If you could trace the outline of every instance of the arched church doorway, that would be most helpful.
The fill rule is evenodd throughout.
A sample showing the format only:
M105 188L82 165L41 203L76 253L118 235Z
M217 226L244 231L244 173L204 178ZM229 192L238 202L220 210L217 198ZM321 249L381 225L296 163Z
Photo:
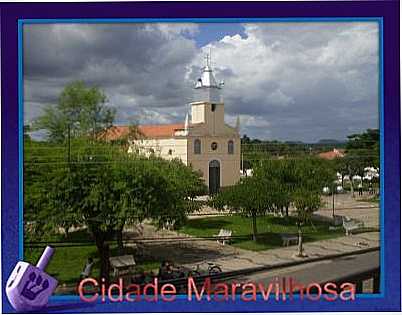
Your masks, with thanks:
M219 191L220 185L220 162L217 160L212 160L209 164L209 193L211 194L215 194Z

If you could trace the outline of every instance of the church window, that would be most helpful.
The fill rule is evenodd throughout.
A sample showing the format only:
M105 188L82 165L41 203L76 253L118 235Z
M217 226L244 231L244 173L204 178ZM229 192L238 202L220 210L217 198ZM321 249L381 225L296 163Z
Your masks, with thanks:
M214 151L217 149L218 145L216 142L213 142L211 145L211 149Z
M228 143L228 154L234 154L234 144L233 140L229 140Z
M194 142L194 154L201 154L201 141L200 139L196 139Z

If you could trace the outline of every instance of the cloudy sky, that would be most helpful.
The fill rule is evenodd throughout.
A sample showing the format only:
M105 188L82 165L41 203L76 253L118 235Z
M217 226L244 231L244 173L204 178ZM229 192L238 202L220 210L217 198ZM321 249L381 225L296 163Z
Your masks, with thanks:
M88 84L100 87L107 94L109 105L117 108L116 124L126 124L133 121L156 124L183 122L192 100L194 82L200 75L201 68L205 63L205 56L211 47L213 65L217 79L225 81L224 96L227 123L234 124L236 117L240 116L242 134L262 139L297 140L312 142L325 138L342 140L349 134L378 127L378 25L374 22L361 23L323 23L181 24L24 24L24 119L27 124L40 115L43 107L56 104L58 96L65 85L74 80L82 80Z

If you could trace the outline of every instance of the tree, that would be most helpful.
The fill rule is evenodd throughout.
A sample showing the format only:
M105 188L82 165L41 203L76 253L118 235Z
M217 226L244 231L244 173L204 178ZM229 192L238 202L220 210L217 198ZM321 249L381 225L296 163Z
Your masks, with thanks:
M288 216L289 207L292 201L292 194L299 180L295 172L296 160L292 159L288 159L284 160L266 160L254 169L256 178L260 178L265 181L269 181L270 185L265 186L272 191L269 193L272 197L272 207L274 211L285 212L286 216Z
M57 106L49 106L45 107L43 115L35 121L34 126L36 130L43 129L47 130L50 142L63 143L70 137L88 137L95 138L100 131L111 126L115 115L115 110L107 106L107 101L106 96L98 87L88 87L81 81L75 81L65 86L59 97Z
M348 137L348 141L346 145L346 152L350 159L354 159L355 164L360 166L361 164L363 169L368 166L379 167L379 158L380 154L379 150L380 146L379 147L380 136L379 129L367 129L366 131L360 134L353 134Z
M257 229L257 217L266 213L272 207L272 196L269 189L270 183L264 181L254 176L252 177L247 177L243 179L237 184L223 190L213 197L211 201L212 206L218 209L222 209L228 207L232 210L251 218L252 226L252 237L255 242L258 234Z
M241 139L241 143L243 144L247 144L250 143L251 140L245 133Z
M298 233L298 250L297 257L304 257L305 255L303 249L303 235L302 226L311 220L312 214L320 208L321 202L320 196L317 192L301 189L295 193L293 197L294 201L294 205L296 209L296 213Z
M322 187L331 185L336 178L336 175L332 167L330 167L329 162L324 160L320 160L315 158L310 158L299 161L296 165L295 174L298 178L295 182L296 182L292 196L293 201L296 211L297 224L299 241L298 242L298 257L304 257L303 248L303 233L302 226L311 221L311 217L314 212L318 210L321 204L321 195Z
M70 226L66 226L69 220L66 212L68 208L61 207L57 215L60 219L54 220L60 222L56 224L49 222L48 217L48 201L46 195L46 188L44 184L50 181L49 175L56 171L60 164L56 164L64 161L65 153L63 147L60 151L60 147L53 144L33 140L26 138L24 140L24 179L23 183L24 187L24 219L26 231L23 237L33 239L40 239L45 233L54 232L55 227L64 229L67 234L69 229L74 223L72 221Z
M167 217L166 221L162 216L159 221L160 228L165 223L172 223L176 229L185 223L188 214L199 209L202 203L194 201L195 197L207 194L208 189L204 182L200 173L194 170L189 166L185 165L181 160L175 159L168 161L158 157L154 157L153 162L159 169L160 175L162 173L169 185L168 195L165 197L164 210L163 214ZM178 214L173 217L170 213ZM170 219L168 218L174 218L174 222Z
M140 222L147 218L152 218L161 227L168 223L173 223L177 227L184 223L188 213L198 209L199 204L192 201L196 195L206 194L206 187L199 174L178 160L169 161L154 157L146 158L133 155L128 155L126 159L128 163L121 163L113 165L117 176L115 186L117 193L121 195L116 205L119 209L118 221L116 227L119 249L123 249L122 233L126 223Z
M201 190L197 186L201 181L191 170L181 163L146 158L127 154L118 146L90 141L75 146L70 163L65 163L61 158L50 167L36 175L35 179L37 190L29 189L29 193L36 191L37 196L31 201L28 194L26 201L33 203L32 207L38 211L30 211L30 221L46 222L50 229L56 229L64 224L74 224L87 227L96 245L101 263L99 275L109 281L109 253L108 244L117 234L119 245L122 249L122 233L124 226L127 222L139 222L148 218L156 221L160 227L166 221L182 223L188 209L189 198Z

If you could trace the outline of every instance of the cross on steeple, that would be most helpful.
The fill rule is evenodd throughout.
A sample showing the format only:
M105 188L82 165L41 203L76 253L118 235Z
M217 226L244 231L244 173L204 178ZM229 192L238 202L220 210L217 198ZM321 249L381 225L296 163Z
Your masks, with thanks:
M210 55L208 54L207 53L205 57L206 61L206 66L209 67L210 65Z
M211 67L211 58L212 60L211 55L211 48L209 48L209 53L207 53L205 57L206 61L206 67Z

